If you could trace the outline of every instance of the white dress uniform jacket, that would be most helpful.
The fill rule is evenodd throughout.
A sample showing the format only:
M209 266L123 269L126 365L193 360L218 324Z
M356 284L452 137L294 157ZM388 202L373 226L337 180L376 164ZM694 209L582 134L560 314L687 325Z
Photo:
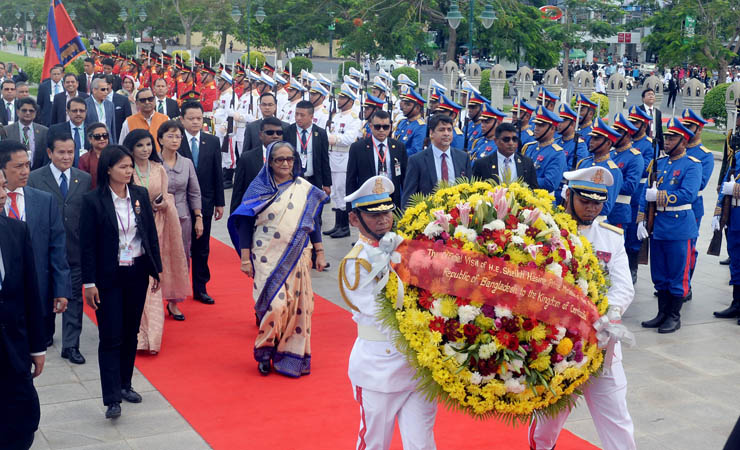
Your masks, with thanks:
M332 181L332 191L331 198L334 208L343 210L347 207L344 199L346 192L346 181L349 150L351 144L355 142L361 134L362 126L362 122L354 111L351 109L344 112L340 111L333 117L333 121L328 132L331 143L332 136L336 139L336 143L330 147L329 157Z

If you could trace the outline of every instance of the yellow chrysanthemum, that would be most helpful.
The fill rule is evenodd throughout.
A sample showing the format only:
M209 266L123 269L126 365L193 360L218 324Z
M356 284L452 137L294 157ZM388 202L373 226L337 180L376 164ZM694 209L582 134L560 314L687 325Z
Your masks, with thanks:
M573 347L573 343L571 339L566 337L565 336L558 344L556 348L557 353L563 356L567 356L572 351Z

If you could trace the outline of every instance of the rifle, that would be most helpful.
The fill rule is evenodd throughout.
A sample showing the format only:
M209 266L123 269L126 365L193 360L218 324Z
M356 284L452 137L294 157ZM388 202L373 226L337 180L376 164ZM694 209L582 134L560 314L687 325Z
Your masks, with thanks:
M336 99L332 86L329 101L330 106L329 107L329 114L328 119L325 126L325 129L330 131L332 125L333 119L333 115L335 114L337 106L336 103Z
M657 140L656 138L653 142L653 152L652 169L649 175L647 183L647 188L649 188L657 182L657 162L659 151ZM645 214L646 226L647 231L651 236L654 226L654 221L657 209L657 202L648 202L647 205ZM642 240L640 249L638 255L638 264L643 265L647 265L649 262L649 237Z
M468 127L470 123L470 118L467 112L464 121L463 131L464 135L464 151L468 151L469 140ZM469 105L470 92L466 90L466 110L470 111L469 110L470 106Z
M222 153L227 153L229 152L231 137L234 131L234 120L233 116L227 118L227 132L224 138L222 145ZM230 105L230 109L233 109L235 106L235 90L232 82L232 93Z
M720 230L714 231L707 253L708 255L719 256L721 251L723 229L729 224L733 195L724 195L722 202L720 220ZM734 179L736 175L736 157L735 152L740 150L740 129L736 126L731 136L728 137L728 150L732 152L729 156L731 158L730 179ZM735 115L735 123L737 123L737 109Z
M517 153L521 153L523 145L521 135L522 133L520 115L521 117L521 93L519 89L517 91L517 107L516 116L515 120L516 124L518 143Z
M576 170L577 162L578 164L577 157L577 152L580 136L580 114L582 105L578 101L577 116L576 120L574 124L575 134L574 141L575 143L573 151L573 155L571 167L571 170Z
M248 78L249 84L248 82L249 87L250 103L248 109L250 116L253 112L253 81L250 77L251 73L251 64L248 63L247 80Z

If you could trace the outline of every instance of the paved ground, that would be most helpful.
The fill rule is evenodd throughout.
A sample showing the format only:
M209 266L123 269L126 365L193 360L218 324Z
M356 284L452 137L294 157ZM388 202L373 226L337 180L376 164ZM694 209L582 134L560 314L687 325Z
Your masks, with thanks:
M639 322L652 317L657 309L647 267L641 267L635 300L625 315L625 323L637 336L637 347L624 351L624 364L629 382L629 408L634 420L638 448L651 450L720 449L740 412L740 391L736 388L740 374L740 328L734 321L713 319L712 311L725 307L730 301L731 290L727 284L729 275L726 266L718 266L718 258L704 255L710 236L710 220L704 219L698 245L700 256L694 280L694 300L683 308L683 328L678 332L668 336L640 328ZM87 365L75 366L59 358L59 347L49 349L45 371L36 381L42 405L42 421L33 449L192 449L209 448L205 442L140 373L135 373L134 388L143 393L144 403L137 405L123 404L123 417L114 422L104 420L96 355L97 334L93 324L86 317L80 350L88 359ZM337 264L354 242L354 238L325 241L326 254L332 266L328 272L314 275L314 287L318 294L342 306L336 287ZM599 440L587 409L581 404L569 418L566 428L597 445ZM226 242L225 221L214 224L214 236ZM711 212L716 197L711 188L706 190L705 208ZM326 211L324 221L328 225L333 224L332 212ZM716 173L709 185L716 186Z

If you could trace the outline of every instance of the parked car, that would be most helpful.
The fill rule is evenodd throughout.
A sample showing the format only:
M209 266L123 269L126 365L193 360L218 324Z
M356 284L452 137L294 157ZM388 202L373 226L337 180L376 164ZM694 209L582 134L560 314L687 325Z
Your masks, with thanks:
M399 67L406 66L414 67L414 62L407 60L401 56L397 55L393 59L381 58L375 61L375 70L379 71L381 68L386 71L391 72Z

